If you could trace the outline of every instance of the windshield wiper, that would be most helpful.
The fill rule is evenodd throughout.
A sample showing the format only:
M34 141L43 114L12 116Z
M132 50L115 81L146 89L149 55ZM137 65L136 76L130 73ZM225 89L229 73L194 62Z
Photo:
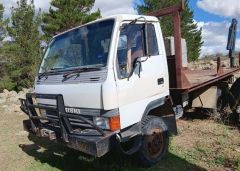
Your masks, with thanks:
M96 65L94 66L88 66L76 68L75 70L68 72L67 73L63 75L64 79L64 81L65 81L70 78L76 75L79 76L80 74L80 73L84 72L97 71L102 69L103 65Z
M65 69L60 67L58 68L51 68L51 69L44 72L40 74L39 73L38 79L42 79L44 77L47 79L48 74L53 73L55 71L62 71L60 70Z
M43 78L43 77L47 78L49 72L47 71L44 72L38 75L38 78L39 80Z

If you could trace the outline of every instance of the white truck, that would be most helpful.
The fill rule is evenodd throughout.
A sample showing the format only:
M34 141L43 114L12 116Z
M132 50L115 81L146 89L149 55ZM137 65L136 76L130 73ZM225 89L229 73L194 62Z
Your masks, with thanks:
M47 48L35 80L34 93L27 94L25 99L21 99L21 108L30 118L23 122L25 129L32 134L41 137L46 137L53 141L57 140L72 148L93 156L100 157L104 155L114 147L119 147L123 153L130 155L137 153L142 164L150 166L158 162L167 152L169 134L177 134L176 118L181 116L184 108L191 107L205 107L209 105L209 96L215 98L216 92L214 87L218 87L231 79L233 75L240 68L219 69L222 73L212 74L216 71L189 71L181 65L182 58L180 46L181 38L180 34L175 34L175 54L167 57L165 49L164 40L158 18L153 16L131 15L115 15L117 16L106 17L67 31L56 36L52 39ZM165 11L163 15L173 12L178 12L173 16L178 17L179 8ZM181 28L176 26L176 31ZM236 111L239 103L235 107Z

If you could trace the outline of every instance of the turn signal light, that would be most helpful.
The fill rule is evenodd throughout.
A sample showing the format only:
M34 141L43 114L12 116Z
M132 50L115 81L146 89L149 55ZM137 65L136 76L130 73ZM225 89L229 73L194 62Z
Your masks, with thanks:
M112 131L116 131L120 129L120 116L119 115L109 118L109 122L110 130Z

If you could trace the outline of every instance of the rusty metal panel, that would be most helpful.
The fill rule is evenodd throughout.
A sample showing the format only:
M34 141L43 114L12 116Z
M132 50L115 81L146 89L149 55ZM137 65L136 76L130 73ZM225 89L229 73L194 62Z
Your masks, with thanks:
M175 60L175 56L169 56L167 57L168 63L169 79L169 83L171 88L175 88L177 86L176 79L176 75Z
M182 69L183 71L182 62L182 52L181 31L181 23L180 14L181 13L177 12L173 14L174 30L174 36L175 40L174 41L175 47L176 63L175 62L176 67L176 71L177 75L176 76L177 86L178 88L182 88L183 86L183 76Z
M223 69L221 63L221 59L219 56L217 59L217 75L222 75L223 73Z
M184 0L181 0L181 3L177 5L165 8L149 13L148 15L153 16L159 17L169 15L174 13L178 11L183 11L184 9L184 4L185 4Z

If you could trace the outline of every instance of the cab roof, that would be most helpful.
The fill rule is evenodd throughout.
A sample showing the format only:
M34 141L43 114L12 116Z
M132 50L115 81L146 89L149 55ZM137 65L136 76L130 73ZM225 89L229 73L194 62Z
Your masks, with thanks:
M104 17L101 18L85 24L83 25L78 26L74 28L68 30L57 35L52 38L54 38L65 33L75 29L81 27L85 25L87 25L98 22L110 19L113 19L117 21L117 22L128 21L132 21L136 19L139 19L139 21L145 21L145 20L149 22L157 22L159 21L157 17L151 16L142 15L126 14L119 14L115 15Z
M156 22L158 21L158 18L152 16L142 15L126 14L116 14L118 15L107 16L109 17L104 17L99 20L102 20L111 19L111 18L115 19L120 22L122 21L126 21L138 19L138 18L143 17L142 19L139 19L144 21L146 19L147 21L151 21Z

